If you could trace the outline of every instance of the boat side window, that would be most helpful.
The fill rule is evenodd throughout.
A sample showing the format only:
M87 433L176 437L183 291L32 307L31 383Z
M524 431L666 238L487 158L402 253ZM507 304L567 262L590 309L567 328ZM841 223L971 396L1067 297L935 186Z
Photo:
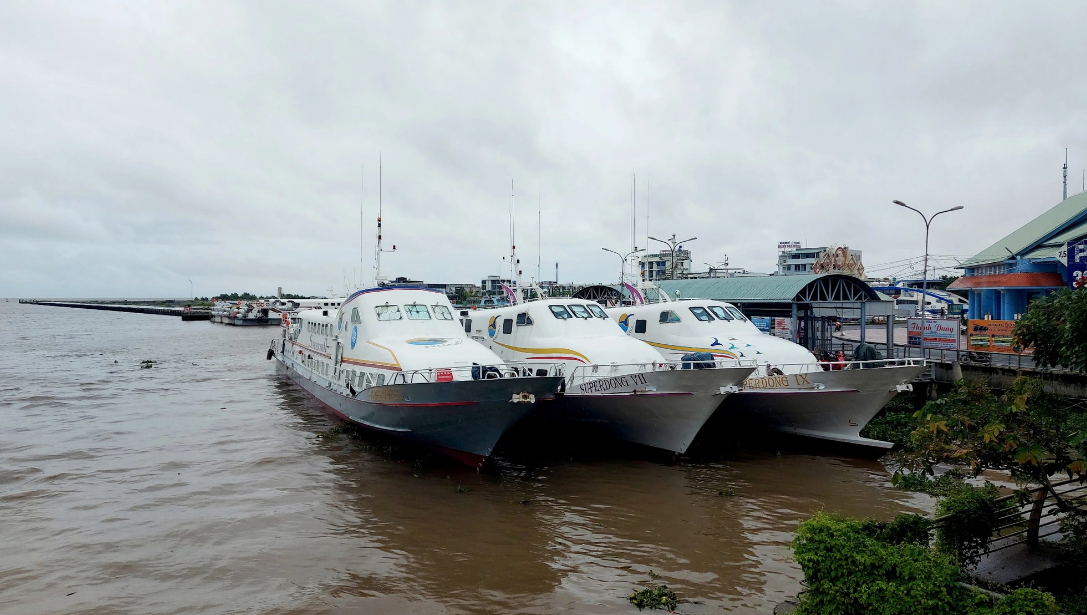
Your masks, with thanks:
M697 320L705 322L709 322L715 319L713 317L704 307L692 307L688 309L695 316Z
M352 309L350 318L350 322L358 324L362 322L361 321L357 306Z
M595 304L590 304L586 306L595 317L603 319L608 319L607 315L602 308Z
M405 309L408 319L413 320L430 320L431 318L429 311L425 305L411 304L405 305Z
M453 320L453 316L448 308L442 305L433 305L432 307L435 319L442 320Z
M375 311L379 321L388 321L401 320L402 316L398 306L386 304L387 305L375 306Z
M464 331L467 333L471 333L472 329L472 319L464 319L463 323L464 325Z
M643 319L644 320L636 320L634 332L637 333L645 333L647 326L647 321Z
M681 321L679 316L673 311L660 311L659 323L677 323Z
M534 324L531 318L526 311L525 313L518 313L516 319L516 324L519 326L528 326Z
M592 315L589 311L584 305L578 304L572 304L568 306L575 317L579 318L588 319L592 318Z
M564 307L560 305L552 305L548 307L550 310L557 319L568 319L572 318L572 317L568 310Z
M512 333L514 320L510 319L503 319L503 333L508 334Z
M747 319L737 308L733 307L727 307L729 313L733 315L737 320L743 321L747 321Z
M730 321L734 319L726 310L723 306L711 305L708 309L719 319L725 321Z

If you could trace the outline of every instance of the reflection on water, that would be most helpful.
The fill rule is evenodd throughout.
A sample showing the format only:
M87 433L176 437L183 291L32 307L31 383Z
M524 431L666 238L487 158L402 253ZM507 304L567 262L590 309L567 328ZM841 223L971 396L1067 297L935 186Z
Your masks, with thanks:
M798 590L799 572L787 548L797 521L819 508L881 518L929 504L925 499L889 490L886 470L876 462L758 450L720 449L711 461L673 460L587 440L569 441L553 431L525 429L503 443L501 459L484 474L388 441L342 433L300 389L276 377L263 352L272 331L182 322L172 318L0 303L0 332L15 343L0 350L0 538L0 611L28 613L267 612L271 613L634 612L624 596L657 575L687 600L679 612L770 612L773 604ZM144 358L159 361L150 371L138 368Z

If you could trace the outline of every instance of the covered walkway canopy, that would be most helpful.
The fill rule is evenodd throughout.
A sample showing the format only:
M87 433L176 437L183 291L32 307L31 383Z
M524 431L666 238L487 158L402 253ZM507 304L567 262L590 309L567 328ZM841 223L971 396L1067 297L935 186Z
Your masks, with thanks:
M659 281L658 286L672 299L714 299L728 302L739 307L746 315L791 318L791 338L809 348L830 348L830 322L842 318L858 319L861 324L861 341L865 339L865 319L874 316L887 317L888 341L894 340L892 332L894 309L893 301L877 292L861 279L852 276L837 274L794 275L720 278Z

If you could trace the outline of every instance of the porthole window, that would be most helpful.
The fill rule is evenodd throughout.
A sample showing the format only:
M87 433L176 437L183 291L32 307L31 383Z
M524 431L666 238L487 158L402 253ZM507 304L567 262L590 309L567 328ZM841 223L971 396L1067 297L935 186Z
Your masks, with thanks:
M646 333L647 324L647 320L636 320L635 324L634 333Z
M511 334L513 329L513 325L514 321L511 319L503 319L503 334Z

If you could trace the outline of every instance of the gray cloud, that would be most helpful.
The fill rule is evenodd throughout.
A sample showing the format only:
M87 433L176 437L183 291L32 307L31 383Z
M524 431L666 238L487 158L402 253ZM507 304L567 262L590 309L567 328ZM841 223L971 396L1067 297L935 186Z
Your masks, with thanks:
M471 281L498 271L507 246L509 183L517 182L518 244L526 273L536 269L536 199L543 201L543 275L585 281L614 279L617 263L599 247L627 247L631 168L638 168L640 218L644 213L649 180L653 235L699 236L691 246L699 263L729 257L733 265L769 271L778 239L847 244L864 251L869 266L920 254L923 230L915 215L889 204L895 197L930 211L962 203L967 209L934 225L932 251L970 255L1058 201L1063 148L1070 147L1074 193L1087 160L1085 42L1074 26L1087 18L1087 7L1071 4L1046 8L986 3L642 3L226 3L12 2L0 9L0 294L31 296L184 295L192 277L199 295L227 290L321 292L369 271L376 211L378 151L384 158L385 237L400 250L386 259L387 273L440 281ZM364 245L360 247L360 202L364 208Z

